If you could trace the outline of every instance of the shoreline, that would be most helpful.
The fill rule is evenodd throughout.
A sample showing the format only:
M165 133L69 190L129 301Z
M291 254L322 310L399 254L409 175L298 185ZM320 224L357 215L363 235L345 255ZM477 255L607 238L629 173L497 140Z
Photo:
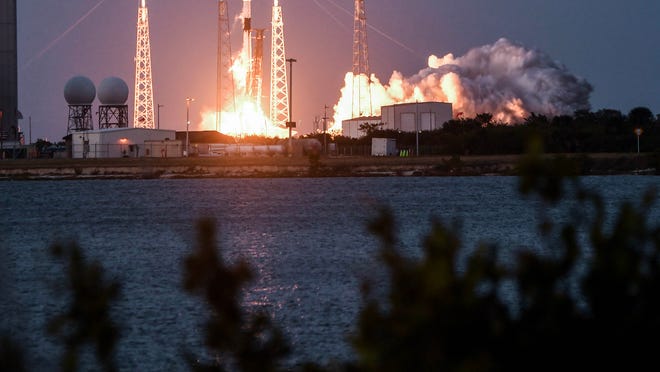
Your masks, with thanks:
M198 178L265 178L288 177L368 177L391 176L512 176L517 174L517 165L522 155L494 155L490 156L455 156L388 157L354 156L322 157L315 162L306 157L212 157L166 158L60 159L21 159L0 161L0 180L47 180L70 179L149 179ZM652 154L597 153L593 154L546 154L548 158L559 156L576 159L580 166L580 175L659 174Z

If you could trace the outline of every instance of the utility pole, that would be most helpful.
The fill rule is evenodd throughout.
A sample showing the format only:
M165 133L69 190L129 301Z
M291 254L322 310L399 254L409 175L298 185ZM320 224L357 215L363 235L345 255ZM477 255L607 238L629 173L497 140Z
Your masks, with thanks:
M323 127L324 147L324 153L327 157L327 134L326 136L327 128L327 112L328 106L324 104L324 108Z
M292 130L297 124L293 121L292 108L292 91L293 63L298 61L296 59L290 58L285 61L289 63L289 85L288 89L289 99L289 108L288 112L289 118L288 122L286 124L289 130L289 151L291 156L292 148Z
M157 129L160 129L160 124L159 126L160 120L160 108L165 106L161 104L157 104Z
M419 157L419 134L420 130L419 125L419 101L416 101L416 110L415 121L416 141L416 157Z
M189 117L190 105L194 100L194 98L192 98L188 97L187 99L186 97L186 141L185 152L186 152L185 156L188 157L190 156L189 151L189 129L190 121Z

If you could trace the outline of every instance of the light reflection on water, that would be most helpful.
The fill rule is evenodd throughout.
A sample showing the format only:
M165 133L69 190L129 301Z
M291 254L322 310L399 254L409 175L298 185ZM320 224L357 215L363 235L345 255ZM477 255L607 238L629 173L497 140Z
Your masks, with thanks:
M229 262L242 257L250 262L256 276L245 297L246 307L264 307L284 329L300 360L322 361L351 358L347 341L360 305L359 282L364 277L383 278L376 257L377 241L366 232L365 222L382 202L392 207L398 220L400 241L407 254L418 257L421 238L428 230L431 215L447 222L459 220L466 253L480 241L498 241L505 260L518 247L538 244L534 229L540 204L521 200L515 191L516 179L505 177L460 178L343 178L315 179L122 180L1 182L0 193L2 271L10 282L0 311L18 316L0 322L4 329L11 324L28 349L33 370L53 364L58 347L44 338L45 321L58 311L61 300L52 295L52 284L63 275L60 266L49 256L47 247L54 241L76 239L89 257L101 261L111 275L123 281L123 296L116 311L122 325L122 339L118 352L121 370L182 370L182 350L189 350L201 355L203 334L200 327L207 312L204 304L180 291L183 259L194 247L196 219L211 216L217 221L220 245ZM600 188L616 201L638 196L659 178L655 177L587 177L584 182ZM564 217L557 211L549 211L558 220Z

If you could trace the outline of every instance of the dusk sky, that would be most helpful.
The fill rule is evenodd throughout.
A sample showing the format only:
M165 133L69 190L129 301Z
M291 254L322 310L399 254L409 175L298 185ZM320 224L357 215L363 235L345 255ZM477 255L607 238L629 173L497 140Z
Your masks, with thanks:
M429 56L452 53L458 58L471 49L505 38L531 49L538 49L564 65L570 72L592 84L591 109L611 108L626 112L642 105L660 114L660 2L656 0L560 0L550 1L532 0L462 1L428 0L366 0L370 64L372 72L383 82L387 82L394 70L408 77L426 68ZM32 120L32 140L43 138L58 142L66 133L68 109L62 93L65 83L75 75L87 75L97 86L107 76L119 76L129 85L129 117L132 118L135 43L138 0L70 0L64 1L18 0L18 21L19 108L24 116L21 125L28 139L28 117ZM155 106L161 103L160 128L185 130L186 96L197 99L191 107L191 130L198 128L202 112L215 108L217 28L217 0L148 0ZM280 0L283 11L287 58L298 59L293 68L293 119L299 123L299 132L304 134L313 131L314 118L323 116L324 105L332 106L338 102L345 73L351 70L353 0ZM252 0L253 27L270 30L272 0ZM264 63L264 95L268 92L270 40L267 35ZM240 22L233 26L233 51L240 50ZM234 17L240 13L242 0L228 0L229 12Z

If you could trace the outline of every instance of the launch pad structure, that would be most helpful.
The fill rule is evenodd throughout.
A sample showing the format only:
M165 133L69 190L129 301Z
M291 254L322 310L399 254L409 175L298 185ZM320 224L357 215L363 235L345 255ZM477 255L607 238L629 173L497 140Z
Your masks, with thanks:
M216 129L220 131L222 127L222 114L227 107L233 111L237 110L236 103L236 95L242 93L253 101L258 112L262 112L263 82L263 68L265 29L253 28L251 5L251 0L244 0L241 11L243 40L241 56L246 66L244 79L245 83L244 92L236 92L236 82L232 71L233 61L231 53L231 42L228 9L226 0L218 0L218 38L217 61L217 76ZM274 0L272 9L271 28L270 92L269 97L269 116L272 125L282 128L286 128L286 123L290 121L290 110L287 81L287 72L282 9L278 0Z

